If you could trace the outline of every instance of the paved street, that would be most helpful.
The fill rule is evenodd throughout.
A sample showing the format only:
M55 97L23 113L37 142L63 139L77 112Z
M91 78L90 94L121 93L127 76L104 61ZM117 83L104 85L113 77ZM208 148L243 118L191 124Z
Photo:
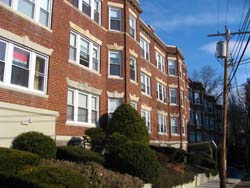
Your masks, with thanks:
M218 188L220 187L219 180L214 180L216 181L211 181L205 184L199 186L196 188ZM231 188L236 187L234 186L240 183L240 179L229 179L227 184L227 188ZM250 184L247 184L249 185L244 187L245 188L250 188ZM240 188L242 187L238 187L236 188Z
M235 186L235 188L250 188L250 174L249 174L243 178L240 183Z

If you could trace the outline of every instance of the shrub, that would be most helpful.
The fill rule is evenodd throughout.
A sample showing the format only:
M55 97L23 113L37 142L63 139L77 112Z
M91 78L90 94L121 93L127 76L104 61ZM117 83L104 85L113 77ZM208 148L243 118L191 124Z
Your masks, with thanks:
M24 170L20 171L16 176L22 180L29 182L41 187L46 188L83 188L87 187L87 183L86 178L79 173L75 171L69 169L63 168L57 168L49 166L39 166L35 167L29 167Z
M53 139L48 136L43 135L42 133L34 132L26 132L28 133L23 133L16 137L14 141L12 143L12 147L15 149L26 151L37 154L45 158L55 158L56 156L56 145Z
M109 127L109 133L111 134L115 132L119 132L119 133L124 135L133 141L136 141L148 145L149 141L149 137L145 122L144 121L140 116L135 109L128 104L123 104L117 108L113 114L112 117Z
M99 127L95 128L91 128L86 130L85 133L87 135L91 138L91 142L92 150L99 152L101 152L103 149L106 135L103 129Z
M57 148L57 159L64 160L66 160L74 162L84 163L92 161L103 165L104 161L103 157L99 154L93 151L89 150L74 146L60 146L58 147Z
M108 147L108 153L106 156L108 163L112 169L116 169L123 173L127 173L133 176L136 176L146 182L154 183L158 181L160 169L160 165L155 152L148 147L143 144L135 142L129 141L126 142L126 137L120 135L116 133L111 140ZM117 141L118 144L113 144Z
M215 160L214 160L208 156L201 153L197 153L195 152L193 153L189 153L188 156L188 162L194 165L196 165L207 168L212 169L216 169L217 165Z
M37 155L27 152L17 150L13 149L5 148L0 148L0 172L4 173L5 174L14 174L19 170L25 166L28 165L36 165L39 163L40 159L41 158Z
M42 164L52 166L56 168L60 168L63 167L69 169L74 170L80 173L87 178L87 180L89 187L94 188L106 187L111 188L139 188L143 187L143 181L136 177L131 176L126 174L121 174L117 172L114 172L105 168L99 164L92 162L86 164L80 163L79 164L67 161L61 161L57 160L50 161L52 160L42 160Z

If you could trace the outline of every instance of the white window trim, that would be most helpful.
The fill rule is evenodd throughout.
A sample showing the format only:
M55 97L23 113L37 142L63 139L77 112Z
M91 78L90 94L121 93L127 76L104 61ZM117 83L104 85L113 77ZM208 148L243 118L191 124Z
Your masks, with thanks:
M46 95L47 91L48 73L48 56L43 55L35 52L30 49L28 49L25 47L20 46L3 40L0 40L2 42L6 44L5 61L4 74L3 81L0 81L0 85L5 86L22 91L31 91L38 94ZM30 54L29 61L29 70L28 87L16 85L11 83L12 66L13 58L13 52L15 47L27 52ZM42 91L34 89L35 69L36 61L36 57L43 57L41 58L45 59L44 82L44 90Z
M130 81L135 83L139 82L137 80L137 59L135 57L131 56L130 55L130 60L132 59L134 61L135 67L135 71L134 69L135 73L135 80L132 80L130 76ZM130 63L131 63L132 62L130 62Z
M71 31L70 34L71 36L71 33L75 35L76 37L76 59L75 61L69 58L69 61L85 69L92 71L96 73L100 73L100 56L101 46L96 43L95 43L86 37L81 35L78 33L74 31ZM87 67L83 65L80 64L80 40L82 39L90 44L89 45L89 67ZM96 45L98 53L98 69L97 71L93 69L93 49Z
M68 125L78 126L85 127L96 127L98 124L100 110L99 105L99 96L94 94L89 93L87 92L72 88L68 88L68 90L73 91L73 98L74 98L73 102L74 112L74 116L73 121L71 120L67 120L66 123ZM77 120L78 110L78 94L80 93L86 95L87 95L87 105L88 113L87 122L81 122ZM96 97L97 101L97 122L98 123L94 124L91 122L91 118L92 112L91 114L92 108L92 98L93 96Z
M165 86L162 84L158 82L157 83L156 85L157 89L157 100L161 101L161 102L166 103L167 102L166 99L167 101L166 94L166 86ZM162 87L162 91L161 94L163 98L162 101L160 98L160 87Z
M178 132L179 126L179 117L171 117L170 120L171 134L171 135L175 136L179 136L180 134L181 133L172 133L172 127L174 127L172 124L172 118L176 118L177 120L177 132Z
M143 48L144 52L143 56L142 56L145 60L150 62L150 44L146 39L141 36L140 39L140 48ZM146 56L147 52L147 44L148 46L148 60ZM141 47L141 42L143 42L142 45ZM141 51L140 54L141 56Z
M165 73L165 64L164 57L161 55L162 54L157 51L155 51L155 53L157 65L156 64L157 69L164 73ZM158 60L158 56L160 56L160 63ZM160 69L159 67L160 65Z
M151 135L152 131L151 118L151 113L150 115L151 112L144 109L142 109L141 112L141 117L143 117L142 114L144 111L145 115L145 119L146 123L145 121L146 125L147 129L148 129L148 133L150 133ZM149 125L146 124L149 123Z
M173 60L168 60L168 72L169 76L176 77L177 75L177 69L176 71L177 67L176 69L177 65L177 61ZM170 63L171 62L175 62L175 74L171 74L170 68L171 70Z
M136 40L137 35L136 35L137 30L136 30L136 24L137 24L136 17L133 15L132 14L129 14L129 21L131 19L134 21L135 24L135 27L133 28L134 29L134 37L133 36L131 36L131 34L130 34L130 30L129 30L129 34L131 37ZM129 23L129 27L131 27ZM129 28L129 29L131 29Z
M141 92L147 96L151 96L151 80L150 76L149 76L146 74L142 72L141 73L141 78L143 74L144 79L142 80L146 82L144 83L145 85L145 92L141 90ZM148 86L147 79L149 79L149 84ZM141 85L143 83L141 79ZM149 90L148 88L149 86Z
M169 97L170 105L173 106L171 105L175 106L178 105L178 100L177 93L177 89L175 88L170 88L169 91ZM175 90L175 93L176 103L172 103L171 101L172 95L171 94L171 90Z
M19 11L18 10L18 0L12 0L11 3L11 5L9 6L3 3L4 5L9 7L13 9L18 12L18 14L22 15L25 18L33 20L37 23L43 27L47 28L51 28L52 12L52 7L53 3L52 1L54 0L50 0L49 5L49 12L48 10L49 14L48 21L48 26L44 25L39 22L40 14L40 2L42 1L38 0L34 0L34 17L32 18ZM1 1L0 3L2 3Z
M101 15L102 6L101 4L102 0L98 0L99 2L99 6L100 4L99 9L99 23L97 23L94 19L94 0L90 0L91 14L91 16L90 17L83 12L82 9L82 1L84 0L78 0L78 8L84 16L85 16L89 18L99 25L101 25L102 15L101 17L102 13Z
M122 22L122 13L121 8L112 6L109 6L109 12L107 13L109 13L108 17L109 21L108 19L109 23L109 30L112 31L117 32L121 32ZM120 21L119 19L120 23L120 27L119 30L111 29L111 13L110 15L111 9L115 10L119 10L120 12Z
M167 116L159 114L158 115L158 134L161 135L167 135L168 134L167 131ZM160 125L161 127L160 123L164 123L161 125L165 126L165 132L161 132L161 128ZM162 120L163 120L163 122L159 122Z
M108 68L108 77L111 78L115 78L122 79L123 78L122 75L122 61L121 63L122 59L121 51L115 50L109 50L108 55L108 65L109 63ZM111 65L110 58L110 53L112 52L119 53L120 57L119 56L120 60L120 75L119 76L117 75L111 75L110 72L110 63Z

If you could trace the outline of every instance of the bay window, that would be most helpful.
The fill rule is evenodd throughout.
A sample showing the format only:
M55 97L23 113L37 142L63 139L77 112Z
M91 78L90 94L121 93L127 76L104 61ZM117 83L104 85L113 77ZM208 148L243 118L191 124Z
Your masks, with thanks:
M89 124L93 125L97 124L99 113L99 97L94 94L89 93L87 92L72 88L68 88L67 105L67 121L70 122L81 124Z
M21 88L22 89L28 89L34 91L41 92L45 94L46 92L48 65L48 57L38 54L30 50L17 46L14 44L0 40L0 81L2 81L2 84Z
M52 11L52 0L9 0L0 0L0 2L2 2L6 4L15 10L34 20L42 25L47 26L45 27L50 27L50 22Z
M100 72L100 46L96 44L87 38L80 35L72 31L70 34L70 42L69 55L69 59L75 63L85 67L96 72Z

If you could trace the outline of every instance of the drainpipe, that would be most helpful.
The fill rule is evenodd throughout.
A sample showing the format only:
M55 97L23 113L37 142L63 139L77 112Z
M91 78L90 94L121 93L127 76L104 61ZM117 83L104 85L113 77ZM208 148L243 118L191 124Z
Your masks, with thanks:
M127 83L127 57L126 58L127 54L127 39L126 35L127 31L127 13L126 15L127 9L127 0L125 0L124 3L124 93L125 93L124 95L125 99L124 97L124 102L127 103L128 101L127 86L128 88Z

